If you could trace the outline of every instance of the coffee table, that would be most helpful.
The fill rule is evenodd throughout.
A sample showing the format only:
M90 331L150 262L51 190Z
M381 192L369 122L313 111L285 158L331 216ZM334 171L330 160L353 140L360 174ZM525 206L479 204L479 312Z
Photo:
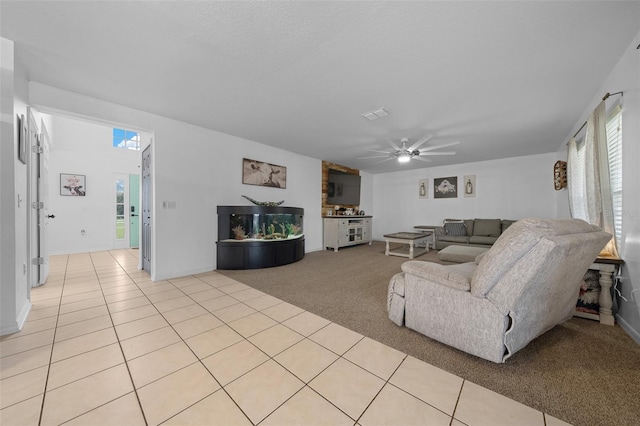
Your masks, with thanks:
M429 251L429 247L427 243L431 233L423 232L400 232L383 235L386 243L385 255L389 256L390 255L405 257L412 259ZM399 249L390 250L389 244L391 243L397 243L404 244ZM418 245L422 245L423 243L425 247L418 247Z

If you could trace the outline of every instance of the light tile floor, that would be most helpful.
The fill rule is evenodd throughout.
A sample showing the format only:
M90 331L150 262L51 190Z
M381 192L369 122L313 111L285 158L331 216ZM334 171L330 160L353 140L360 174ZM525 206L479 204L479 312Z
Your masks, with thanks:
M351 425L563 425L561 421L400 352L329 321L215 272L152 283L147 273L138 270L137 250L121 250L50 257L50 277L45 285L31 290L32 310L22 331L0 339L0 425L102 425L247 425L254 424L275 425L338 424Z

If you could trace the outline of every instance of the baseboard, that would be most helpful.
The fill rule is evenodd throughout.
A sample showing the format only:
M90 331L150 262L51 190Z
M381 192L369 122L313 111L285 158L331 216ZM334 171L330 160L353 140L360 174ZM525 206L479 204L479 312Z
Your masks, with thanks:
M618 315L616 315L616 320L620 326L636 343L640 345L640 333L634 329L631 325Z
M23 307L23 308L14 321L10 321L9 324L3 324L2 328L0 328L0 336L16 333L22 330L32 306L31 302L28 299Z

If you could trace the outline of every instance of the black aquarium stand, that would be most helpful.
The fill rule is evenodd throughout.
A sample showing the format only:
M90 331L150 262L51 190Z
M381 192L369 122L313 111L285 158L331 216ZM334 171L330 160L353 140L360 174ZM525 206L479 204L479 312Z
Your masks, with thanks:
M218 220L217 269L254 269L278 266L300 261L304 256L305 250L305 240L302 226L304 212L304 208L273 206L217 206ZM247 234L244 239L236 239L232 229L240 225ZM294 225L299 229L291 229Z

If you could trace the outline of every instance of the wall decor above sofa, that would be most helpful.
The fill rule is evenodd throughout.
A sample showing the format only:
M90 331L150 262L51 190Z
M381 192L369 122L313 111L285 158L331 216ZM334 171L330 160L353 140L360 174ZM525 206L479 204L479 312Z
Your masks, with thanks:
M458 189L457 176L452 176L454 177L436 178L434 180L434 198L457 198L458 194Z
M468 175L463 177L463 184L464 188L463 189L464 197L466 198L475 197L476 195L476 176L474 175Z

